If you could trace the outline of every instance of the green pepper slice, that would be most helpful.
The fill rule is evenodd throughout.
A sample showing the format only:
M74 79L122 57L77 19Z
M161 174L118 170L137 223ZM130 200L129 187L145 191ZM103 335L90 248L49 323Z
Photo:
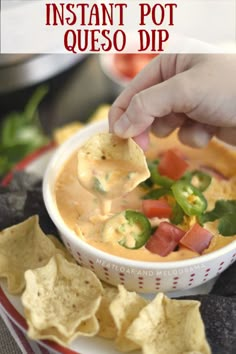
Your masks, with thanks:
M153 181L152 183L150 176L149 178L139 184L139 186L143 188L144 189L148 190L153 187Z
M125 217L128 222L129 225L131 226L135 224L140 228L140 233L133 233L132 236L134 238L135 242L134 246L129 246L127 242L127 236L125 235L118 243L122 246L129 249L137 249L142 247L147 241L151 235L152 230L150 222L147 217L143 214L139 212L131 210L126 210L125 213Z
M209 175L201 171L197 170L196 170L192 172L191 184L192 184L202 192L206 190L210 184L212 179L213 178Z
M182 223L184 219L184 215L185 215L183 210L179 204L177 203L176 202L172 210L172 214L170 219L171 223L176 224L174 225L178 225Z
M195 170L193 171L188 171L181 179L181 180L186 181L190 183L197 188L202 192L206 190L210 184L212 179L212 177L206 173L203 172L199 170Z
M171 188L172 191L176 201L187 215L192 216L197 216L201 214L206 210L207 206L207 202L204 196L199 189L195 187L189 183L181 180L174 183Z
M154 161L149 163L148 162L148 167L151 175L150 178L153 183L160 186L164 187L169 188L173 185L174 182L175 181L167 177L163 176L160 175L158 171L158 167L159 161Z
M181 178L180 180L183 181L187 181L185 182L191 183L192 177L192 172L191 171L187 171Z
M165 195L170 194L172 194L172 191L170 189L163 187L161 188L157 188L152 190L143 196L142 199L152 199L156 200L160 198Z
M140 186L144 188L144 189L148 189L152 188L154 184L150 176L149 178L144 181L140 183ZM157 164L159 160L148 161L147 159L147 163L150 173L151 173L150 169L152 164Z
M100 180L96 177L94 177L93 184L93 190L99 193L100 194L105 194L107 193L103 185Z

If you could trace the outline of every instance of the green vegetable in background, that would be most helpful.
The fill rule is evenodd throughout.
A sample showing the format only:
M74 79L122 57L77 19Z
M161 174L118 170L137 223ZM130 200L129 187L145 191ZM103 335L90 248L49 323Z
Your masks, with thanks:
M27 155L48 142L48 139L42 130L39 119L37 109L39 104L47 93L49 89L45 86L40 86L34 93L22 112L13 112L4 117L0 127L0 176L2 176L10 170L14 165L16 163Z
M209 211L204 214L200 216L199 220L202 224L211 221L219 220L218 226L218 230L221 235L226 236L232 236L236 234L236 200L218 200L215 204L215 206L213 210Z
M176 202L172 210L172 214L170 219L171 223L176 224L174 225L178 225L182 223L183 222L185 213L184 212L180 205L177 203Z
M164 196L169 194L170 195L172 194L171 190L167 188L163 187L161 188L157 188L150 191L141 198L144 199L153 199L155 200L160 198Z

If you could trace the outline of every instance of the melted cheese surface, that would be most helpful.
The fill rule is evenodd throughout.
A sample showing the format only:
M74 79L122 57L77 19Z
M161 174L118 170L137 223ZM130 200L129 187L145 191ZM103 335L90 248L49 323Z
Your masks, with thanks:
M108 238L108 242L104 242L103 232L106 221L116 214L128 209L141 211L141 197L148 192L140 187L136 187L134 190L123 196L117 198L112 201L111 207L108 214L101 213L99 198L95 195L90 193L80 185L77 176L77 152L74 152L64 166L56 183L55 190L56 201L60 214L67 225L82 239L91 245L99 249L111 254L130 259L146 261L157 261L161 262L174 261L197 257L200 255L182 246L178 251L173 252L164 258L148 251L145 247L135 250L128 249L123 247L116 242L112 242L112 237ZM208 211L214 207L216 201L220 199L236 199L236 152L228 150L227 148L215 141L211 142L208 147L200 150L191 148L180 144L175 134L165 139L160 139L152 137L150 149L145 153L148 159L153 160L165 150L178 147L182 152L187 157L190 169L198 169L203 166L218 171L227 178L225 179L218 179L213 177L210 185L204 194L208 202ZM218 234L216 221L207 223L204 225L214 236L209 247L204 253L208 253L218 249L228 244L236 239L236 235L231 237L224 237ZM108 166L105 171L102 171L102 177L110 172L112 177L113 166ZM99 170L99 166L96 166L96 170ZM115 171L119 170L116 165Z

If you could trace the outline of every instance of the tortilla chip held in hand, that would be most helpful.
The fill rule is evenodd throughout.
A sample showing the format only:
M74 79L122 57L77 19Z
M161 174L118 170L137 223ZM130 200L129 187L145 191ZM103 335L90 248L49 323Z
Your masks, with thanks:
M99 133L90 138L78 151L78 178L82 186L93 193L104 198L112 200L131 191L141 182L148 178L150 175L143 150L137 145L133 139L122 139L110 133Z

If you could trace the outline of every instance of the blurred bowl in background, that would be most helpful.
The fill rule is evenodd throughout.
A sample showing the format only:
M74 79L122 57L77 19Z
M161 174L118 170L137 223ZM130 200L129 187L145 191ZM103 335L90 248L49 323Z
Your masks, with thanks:
M0 84L0 95L13 92L19 90L41 83L67 70L81 61L86 57L86 54L81 54L74 56L63 54L42 54L32 55L4 54L0 54L0 75L1 79Z
M114 94L118 95L135 76L157 55L155 54L139 53L141 54L134 53L132 54L127 53L123 54L103 54L99 56L99 62L103 72L107 78L110 82L111 89L114 91Z

